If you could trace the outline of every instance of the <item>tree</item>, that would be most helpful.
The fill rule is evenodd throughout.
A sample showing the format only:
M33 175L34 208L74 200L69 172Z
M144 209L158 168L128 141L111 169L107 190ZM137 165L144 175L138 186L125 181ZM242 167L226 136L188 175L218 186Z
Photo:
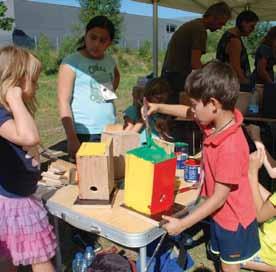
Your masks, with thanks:
M222 29L213 32L209 31L208 32L208 39L207 48L207 52L210 53L216 54L217 46L220 39L224 32L228 29L234 26L232 22L228 22Z
M104 15L108 17L113 23L115 27L116 31L115 36L115 41L118 41L120 37L120 29L122 21L122 17L120 13L121 1L122 0L79 0L80 6L81 7L80 12L80 19L83 25L86 25L89 21L89 20L95 16L100 15Z
M13 18L5 17L5 16L7 10L7 6L3 3L5 2L0 2L0 29L6 30L10 30L12 29L12 25L14 21L14 19Z
M53 50L51 49L53 49L49 40L46 35L42 34L40 34L36 50L35 49L35 54L42 63L42 68L45 74L49 75L57 72L57 57Z

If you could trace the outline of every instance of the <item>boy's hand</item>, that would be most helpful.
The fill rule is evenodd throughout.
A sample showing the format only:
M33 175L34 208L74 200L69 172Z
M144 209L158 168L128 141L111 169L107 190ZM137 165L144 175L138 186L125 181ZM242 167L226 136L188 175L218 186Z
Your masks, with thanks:
M169 222L165 224L162 227L167 230L168 234L173 236L177 235L183 231L184 229L181 224L181 220L180 219L168 216L162 216L163 219Z
M149 116L152 115L154 113L158 112L159 108L159 104L153 103L147 103L147 108L148 108L146 113L148 117ZM146 119L145 112L145 110L144 105L141 109L141 115L144 121Z

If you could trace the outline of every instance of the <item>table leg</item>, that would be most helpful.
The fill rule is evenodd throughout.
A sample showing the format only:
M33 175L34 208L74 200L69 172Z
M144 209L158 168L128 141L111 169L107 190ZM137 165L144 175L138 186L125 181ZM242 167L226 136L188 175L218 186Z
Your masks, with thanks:
M58 221L59 221L58 217L54 216L54 226L57 242L56 254L55 259L57 272L62 272L62 259L60 245L60 239L59 234Z
M139 250L140 256L140 270L138 271L142 272L145 272L147 259L147 249L145 245L143 248L142 246Z

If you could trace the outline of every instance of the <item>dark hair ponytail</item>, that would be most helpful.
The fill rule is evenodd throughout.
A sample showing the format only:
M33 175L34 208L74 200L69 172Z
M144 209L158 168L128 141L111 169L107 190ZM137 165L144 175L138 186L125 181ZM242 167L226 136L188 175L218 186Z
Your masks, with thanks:
M242 22L258 22L259 20L259 18L256 13L250 10L246 10L242 12L237 16L236 21L236 25L241 31L242 26Z
M86 35L88 31L96 27L103 28L107 30L110 36L110 39L113 40L115 35L115 28L113 23L105 16L99 15L101 16L96 16L91 19L86 26L85 33ZM84 36L80 38L77 43L77 50L80 50L85 48L85 41Z

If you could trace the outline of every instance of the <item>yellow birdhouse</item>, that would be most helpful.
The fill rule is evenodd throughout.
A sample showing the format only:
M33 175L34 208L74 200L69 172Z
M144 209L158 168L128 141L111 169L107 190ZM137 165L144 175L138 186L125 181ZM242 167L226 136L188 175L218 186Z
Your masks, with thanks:
M114 175L112 153L112 139L108 139L104 142L97 143L91 142L87 142L83 143L78 151L76 156L78 177L79 193L79 199L94 200L98 200L105 201L109 202L111 194L114 188Z

